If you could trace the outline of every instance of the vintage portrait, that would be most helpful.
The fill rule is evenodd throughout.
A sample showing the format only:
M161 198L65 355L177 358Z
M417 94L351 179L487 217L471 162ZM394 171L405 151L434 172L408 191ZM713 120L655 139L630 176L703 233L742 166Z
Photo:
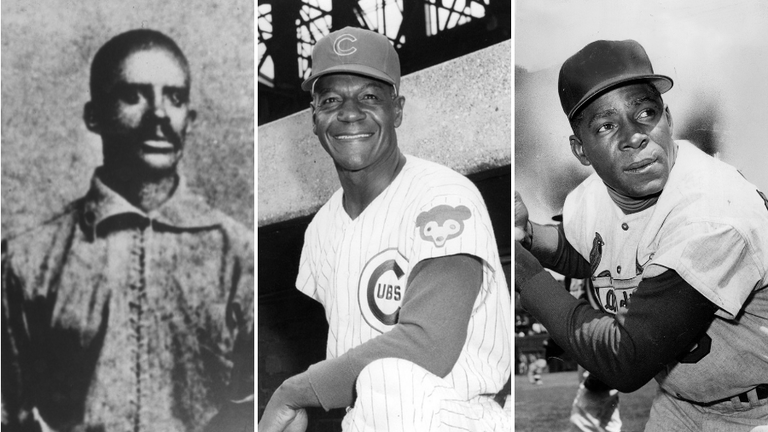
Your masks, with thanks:
M2 429L25 431L238 431L254 429L254 151L253 2L220 2L39 2L3 1L2 16Z

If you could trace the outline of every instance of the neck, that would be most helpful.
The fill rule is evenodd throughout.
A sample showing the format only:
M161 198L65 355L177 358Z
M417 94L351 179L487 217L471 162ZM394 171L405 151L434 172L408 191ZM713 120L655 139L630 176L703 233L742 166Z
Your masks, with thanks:
M656 204L661 193L662 192L639 198L631 197L624 195L607 185L606 185L608 193L611 198L617 206L621 209L624 214L631 214L639 212L648 208Z
M129 203L146 212L151 211L159 207L169 199L175 191L178 183L178 177L175 171L170 172L159 175L147 176L137 175L137 170L117 169L105 166L100 173L100 178L104 184L125 198Z
M357 218L373 200L391 184L402 169L406 161L405 156L396 148L384 161L367 169L356 171L345 171L337 168L344 195L343 200L345 210L352 219Z

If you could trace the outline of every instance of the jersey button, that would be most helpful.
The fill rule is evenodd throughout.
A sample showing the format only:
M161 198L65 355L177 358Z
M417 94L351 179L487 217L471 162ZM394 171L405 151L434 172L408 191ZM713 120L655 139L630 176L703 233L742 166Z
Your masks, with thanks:
M620 275L621 271L621 266L617 266L617 273L619 273Z
M624 231L627 231L628 229L629 228L627 223L622 223L622 225L621 226Z

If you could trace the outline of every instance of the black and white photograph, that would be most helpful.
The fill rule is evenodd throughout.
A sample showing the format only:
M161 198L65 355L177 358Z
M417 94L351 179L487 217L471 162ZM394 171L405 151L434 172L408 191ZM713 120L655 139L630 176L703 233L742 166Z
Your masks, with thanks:
M768 4L760 1L659 1L633 2L555 0L546 2L518 1L515 7L514 195L515 269L515 431L767 431L768 427L768 175L768 149L762 128L768 107Z
M8 431L254 431L254 72L254 3L247 1L33 1L2 1L2 424Z
M511 212L511 4L506 0L460 1L367 1L277 0L260 3L258 13L259 84L258 175L258 425L260 431L455 430L511 430L512 331L510 290Z

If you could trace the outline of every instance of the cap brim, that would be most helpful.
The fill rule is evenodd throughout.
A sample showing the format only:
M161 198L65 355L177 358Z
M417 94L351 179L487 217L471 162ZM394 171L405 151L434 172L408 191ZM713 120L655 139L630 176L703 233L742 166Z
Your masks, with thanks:
M323 76L331 74L344 73L350 73L374 78L388 83L392 85L396 85L395 81L390 77L382 72L369 66L354 64L345 64L331 67L316 74L313 73L309 78L302 83L301 88L305 91L311 91L313 82Z
M662 95L673 87L673 80L669 77L663 75L653 74L648 75L636 75L628 77L619 77L610 81L601 83L601 85L594 88L589 91L585 95L571 110L568 115L568 119L572 120L576 113L582 109L587 104L608 90L631 82L640 81L650 81Z

